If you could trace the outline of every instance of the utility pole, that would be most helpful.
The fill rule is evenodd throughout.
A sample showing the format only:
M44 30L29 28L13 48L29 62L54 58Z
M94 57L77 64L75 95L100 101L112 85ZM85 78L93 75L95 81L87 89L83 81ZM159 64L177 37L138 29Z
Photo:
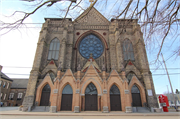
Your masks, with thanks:
M177 108L175 99L173 90L170 79L168 71L164 60L163 54L161 53L163 61L166 71L170 85L173 97L175 105L176 111L178 111Z
M169 89L167 84L167 89L169 95Z

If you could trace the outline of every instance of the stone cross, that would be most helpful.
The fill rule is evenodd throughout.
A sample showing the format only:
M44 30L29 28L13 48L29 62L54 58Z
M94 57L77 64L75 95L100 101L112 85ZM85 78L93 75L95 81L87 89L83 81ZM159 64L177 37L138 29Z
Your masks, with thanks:
M88 1L92 3L91 4L95 1L94 0L90 0Z

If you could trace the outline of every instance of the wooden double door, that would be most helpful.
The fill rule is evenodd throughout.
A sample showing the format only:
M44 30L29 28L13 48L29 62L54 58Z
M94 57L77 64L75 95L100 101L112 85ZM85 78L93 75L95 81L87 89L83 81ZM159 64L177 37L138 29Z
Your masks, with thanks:
M120 94L110 94L110 101L111 107L111 111L121 111L122 109L121 110L121 105Z
M62 98L61 102L62 100L61 106L61 110L64 111L71 111L72 109L72 94L62 94Z
M85 94L85 111L97 111L98 110L97 99L97 94Z

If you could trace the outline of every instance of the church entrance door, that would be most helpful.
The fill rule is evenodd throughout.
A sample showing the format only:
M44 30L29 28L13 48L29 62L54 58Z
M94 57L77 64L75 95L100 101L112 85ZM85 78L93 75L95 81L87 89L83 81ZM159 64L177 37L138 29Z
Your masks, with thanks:
M49 106L49 102L51 89L49 85L47 85L49 84L45 85L42 91L41 99L40 104L40 106Z
M62 92L61 106L61 110L66 111L71 111L72 109L72 100L73 92L71 87L68 83L68 85L66 85Z
M142 107L141 99L140 92L137 86L135 85L134 84L131 90L132 98L132 106L137 107Z
M110 106L111 104L110 108L111 106L111 111L122 111L121 107L121 103L120 92L117 86L115 85L113 85L110 90Z
M85 111L97 111L98 110L98 106L97 101L98 103L97 96L97 90L94 84L92 83L90 83L87 87L85 91Z

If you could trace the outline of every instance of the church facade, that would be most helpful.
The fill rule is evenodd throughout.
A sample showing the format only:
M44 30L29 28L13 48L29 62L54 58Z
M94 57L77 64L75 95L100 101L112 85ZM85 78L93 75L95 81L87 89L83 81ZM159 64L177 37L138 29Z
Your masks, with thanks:
M42 27L37 45L37 47L33 67L31 71L26 93L23 103L23 111L29 111L36 106L50 106L50 112L65 111L65 110L77 112L86 111L103 111L101 112L117 111L132 112L132 107L158 107L152 76L150 71L147 57L142 33L140 27L137 22L137 19L113 19L109 21L100 13L94 8L89 11L87 10L74 20L66 18L65 19L55 18L45 18L45 22Z

